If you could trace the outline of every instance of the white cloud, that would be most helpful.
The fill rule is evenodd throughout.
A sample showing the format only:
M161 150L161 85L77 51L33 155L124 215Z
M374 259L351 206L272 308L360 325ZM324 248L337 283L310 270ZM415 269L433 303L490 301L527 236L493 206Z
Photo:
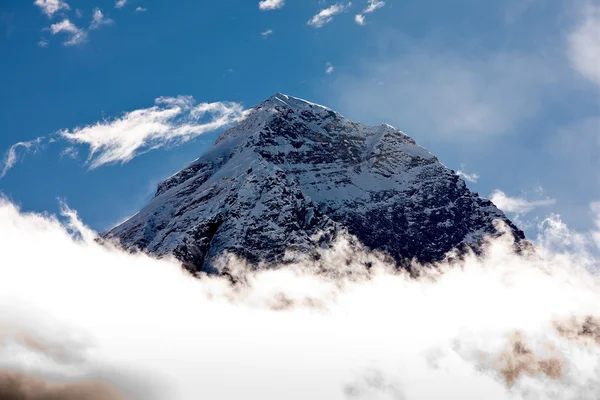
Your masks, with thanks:
M326 64L326 71L324 71L328 74L330 74L334 72L334 68L332 64L329 62L327 63Z
M600 6L596 6L588 2L581 12L582 12L583 19L568 36L568 54L573 68L584 77L588 79L600 88Z
M263 32L261 32L261 34L263 37L267 37L273 34L273 30L269 29Z
M100 28L101 26L113 24L114 22L112 19L106 18L102 12L99 8L95 8L93 13L93 17L91 22L90 27L91 30Z
M285 0L263 0L259 2L259 9L265 11L278 9L282 8L285 4Z
M69 35L69 39L62 43L67 46L79 44L83 42L87 39L87 32L84 30L79 28L72 23L67 19L66 19L59 23L52 24L49 29L54 36L59 33L63 33Z
M123 8L126 4L128 0L117 0L115 4L115 8Z
M559 398L563 400L595 399L600 379L600 344L594 334L600 315L600 278L584 269L587 265L582 254L538 252L526 258L513 254L509 240L495 240L482 257L468 256L456 265L422 270L422 276L415 278L396 272L373 254L353 250L342 242L322 252L322 260L248 275L245 284L233 287L226 279L205 277L199 281L183 273L176 262L125 253L94 242L95 233L85 227L72 210L64 209L64 225L57 218L21 212L5 200L0 205L0 278L0 369L22 372L63 382L94 381L110 383L129 400L235 399L290 400L456 399L525 400ZM310 270L321 267L326 271L355 271L348 277L315 275ZM546 233L560 239L562 231L551 224ZM360 261L373 261L371 272L365 273Z
M34 140L26 142L20 142L13 145L9 148L5 154L3 161L3 165L2 170L0 173L0 178L5 177L8 171L15 166L18 161L18 152L20 148L26 152L32 151L36 151L44 138L41 137Z
M363 12L363 14L371 13L380 8L381 8L385 6L385 2L384 1L376 0L368 0L368 6Z
M138 6L135 11L137 13L146 12L147 10L148 9L140 6Z
M39 47L46 48L48 46L48 42L44 39L42 39L37 43Z
M107 164L126 163L139 154L171 144L180 144L188 141L204 133L219 129L232 123L241 117L243 110L242 106L236 103L224 102L195 104L194 98L187 96L163 97L156 99L156 105L152 107L128 112L121 117L110 121L102 121L92 125L58 132L60 136L70 142L89 146L90 152L88 162L91 169Z
M594 240L597 247L600 248L600 201L596 202L591 203L590 207L593 213L595 226L597 230L593 232L592 233L593 240Z
M544 58L534 54L502 53L463 55L428 49L426 45L403 46L407 48L400 56L382 60L367 59L358 72L351 74L339 74L331 92L342 110L356 119L375 121L387 120L399 126L405 131L451 141L478 141L497 135L514 133L520 124L537 115L544 101L548 99L551 86L556 80L554 71Z
M68 4L62 0L35 0L34 4L39 7L46 16L50 18L54 16L54 14L61 10L69 10L70 8Z
M369 0L368 2L368 6L364 9L362 13L355 16L355 20L357 24L362 25L366 24L365 23L365 18L364 14L372 13L376 10L385 6L385 2L380 0Z
M326 24L332 21L335 15L339 14L347 10L351 5L351 3L344 4L338 3L327 8L322 10L308 21L308 25L312 26L316 28L320 28Z
M61 151L60 156L62 157L66 157L74 159L77 159L79 152L77 148L73 146L70 146Z
M479 174L475 173L468 173L464 171L465 167L466 166L462 165L461 170L457 171L457 175L461 177L468 182L477 183L480 177Z
M504 212L522 214L526 214L539 207L550 206L556 204L556 200L548 198L549 199L538 200L532 201L517 197L510 197L500 190L496 190L490 195L490 200L499 208Z

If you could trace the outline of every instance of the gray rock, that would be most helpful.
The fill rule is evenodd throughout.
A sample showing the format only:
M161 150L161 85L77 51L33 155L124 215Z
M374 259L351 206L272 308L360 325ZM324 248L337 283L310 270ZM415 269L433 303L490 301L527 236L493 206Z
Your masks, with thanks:
M309 255L318 247L325 247L343 231L354 235L365 247L386 252L401 266L407 266L412 259L427 263L441 260L452 249L478 248L485 235L497 235L493 222L496 218L505 222L518 242L526 237L493 203L469 191L463 180L403 132L386 124L372 127L349 121L331 109L278 93L250 110L243 121L220 135L211 150L183 170L161 183L153 200L134 217L107 233L104 237L116 239L127 249L145 251L160 256L174 254L191 271L219 272L214 262L216 257L226 252L237 254L254 264L268 265L289 260L289 251Z

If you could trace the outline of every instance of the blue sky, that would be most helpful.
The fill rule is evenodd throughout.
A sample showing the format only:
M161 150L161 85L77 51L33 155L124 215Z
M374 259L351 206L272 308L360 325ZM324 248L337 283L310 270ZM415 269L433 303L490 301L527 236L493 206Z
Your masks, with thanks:
M27 210L57 212L61 197L93 228L102 232L135 212L151 198L158 183L206 151L219 133L242 112L278 91L329 106L351 119L371 124L390 123L409 134L451 168L465 172L471 188L487 198L494 193L498 204L526 228L550 213L559 213L572 228L589 231L594 223L589 205L600 197L600 0L514 0L492 1L466 0L395 0L375 1L269 0L260 7L258 0L191 1L114 0L3 0L0 7L0 152L6 152L0 168L6 172L0 182L0 191ZM150 147L135 141L153 131ZM90 146L96 146L94 157L90 158Z

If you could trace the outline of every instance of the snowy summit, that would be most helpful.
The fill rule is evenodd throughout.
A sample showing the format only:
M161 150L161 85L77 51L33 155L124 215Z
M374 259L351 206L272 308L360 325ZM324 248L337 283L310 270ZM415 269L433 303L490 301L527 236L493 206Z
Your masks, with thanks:
M159 256L176 255L190 271L219 272L214 260L223 253L233 253L257 265L284 261L288 250L300 254L310 254L315 248L326 246L343 231L352 234L366 247L388 253L401 266L414 259L424 262L439 261L451 249L477 246L485 235L496 235L493 220L499 219L505 222L519 241L525 235L492 203L471 192L460 177L403 132L387 124L373 127L350 121L331 109L283 94L277 94L249 110L243 121L220 135L211 149L199 159L160 184L154 198L138 214L105 235L118 241L129 250L140 249Z

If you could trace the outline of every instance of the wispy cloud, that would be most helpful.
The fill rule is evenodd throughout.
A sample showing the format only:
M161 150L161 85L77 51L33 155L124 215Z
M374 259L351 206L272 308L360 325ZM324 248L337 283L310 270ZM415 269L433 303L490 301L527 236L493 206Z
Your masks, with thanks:
M590 203L590 207L593 213L594 222L596 229L596 231L592 232L592 236L595 243L598 248L600 248L600 201Z
M594 164L597 164L598 156L600 153L600 116L596 117L591 117L579 120L567 126L559 128L548 144L550 152L554 155L563 157L577 165L578 169L593 169Z
M271 29L269 29L263 32L261 32L261 36L265 37L265 38L273 34L273 30Z
M263 0L259 2L259 9L265 11L278 9L282 8L285 4L285 0Z
M53 24L49 28L52 35L55 35L61 33L68 35L69 39L62 43L66 46L74 45L79 44L83 42L87 39L87 33L84 29L79 28L67 19L66 19L59 23Z
M126 5L128 0L117 0L115 4L115 8L122 8Z
M138 13L146 12L147 10L148 9L143 7L139 6L137 8L136 6L135 12Z
M25 142L20 142L13 145L7 151L4 156L2 170L0 173L0 178L3 178L11 168L13 168L19 160L18 156L19 148L25 152L36 151L44 138L41 137L34 140Z
M330 74L334 72L334 66L329 62L327 62L326 65L326 71L324 71L328 74Z
M34 5L38 6L41 10L47 17L52 18L58 11L63 10L69 10L70 8L68 4L62 0L35 0Z
M583 76L588 79L600 88L600 6L593 5L592 3L587 3L581 11L583 17L581 21L570 34L568 37L569 48L568 53L572 67Z
M336 15L341 13L347 10L351 5L351 3L344 4L338 3L327 8L322 10L311 18L308 22L308 25L316 28L320 28L325 25L331 22Z
M45 48L48 46L48 42L44 39L42 39L36 44L40 47Z
M464 171L465 167L465 165L461 165L461 170L457 171L457 175L461 177L468 182L477 183L480 177L479 174L475 173L468 173Z
M365 23L365 18L364 14L372 13L376 10L385 6L385 2L380 0L368 0L368 6L363 10L361 14L357 14L355 17L355 22L360 25L364 25Z
M95 8L93 13L93 17L91 22L90 27L91 30L100 28L101 26L113 24L114 22L112 19L106 18L102 12L99 8Z
M547 199L531 201L518 197L508 197L503 191L495 190L490 197L490 200L499 208L505 212L521 214L526 214L539 207L550 206L556 204L556 199Z
M63 157L68 157L73 159L77 159L79 152L77 148L73 146L69 146L61 151L60 156Z
M204 133L216 130L232 123L241 117L244 108L239 104L230 102L202 103L197 105L191 96L180 96L178 97L163 97L156 99L154 107L128 112L121 117L114 120L101 121L93 125L60 131L59 135L71 143L87 145L90 149L88 165L92 169L108 164L121 163L126 163L139 154L171 144L180 144L188 141Z
M459 53L449 53L436 49L427 49L427 45L415 45L413 49L408 48L396 57L375 61L367 58L359 73L339 75L332 90L341 106L358 118L374 120L386 120L401 125L405 131L422 132L445 140L480 141L496 135L513 133L520 124L538 114L556 77L555 72L544 57L535 54L506 52L471 55Z

